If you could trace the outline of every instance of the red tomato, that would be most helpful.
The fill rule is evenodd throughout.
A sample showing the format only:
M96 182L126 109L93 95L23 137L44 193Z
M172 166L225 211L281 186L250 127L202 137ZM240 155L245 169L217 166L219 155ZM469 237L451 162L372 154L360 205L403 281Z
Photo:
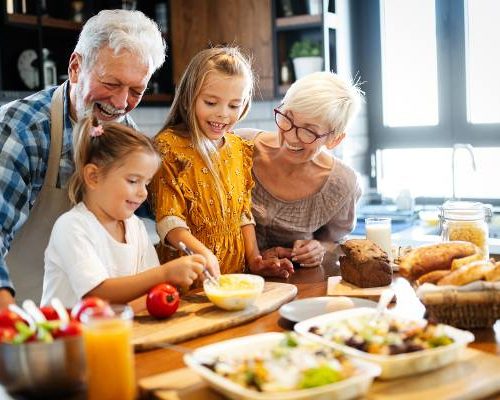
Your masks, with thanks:
M23 322L23 319L17 314L10 310L6 308L2 309L0 309L0 327L7 327L15 329L15 323L18 322Z
M59 317L57 313L53 307L49 306L44 306L40 307L40 310L44 315L47 320L59 320Z
M148 311L153 317L160 318L166 318L175 313L179 304L179 294L175 287L165 282L154 287L149 291L146 302Z
M77 336L81 334L82 330L81 323L75 320L70 320L67 324L63 325L52 333L54 338L58 338L72 336Z
M16 336L17 332L14 328L8 327L0 327L0 342L3 343L11 343L15 336Z
M104 300L97 297L87 297L82 299L72 308L71 313L71 317L75 320L80 321L80 317L83 311L89 308L100 308L105 309L109 308L109 304Z

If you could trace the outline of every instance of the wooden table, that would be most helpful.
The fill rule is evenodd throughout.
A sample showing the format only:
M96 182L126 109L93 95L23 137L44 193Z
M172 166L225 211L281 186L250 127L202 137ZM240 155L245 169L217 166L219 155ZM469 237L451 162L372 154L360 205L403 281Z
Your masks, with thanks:
M181 343L185 347L192 349L205 345L237 337L272 331L281 331L294 329L292 323L280 317L279 312L275 311L256 320L242 325ZM160 349L135 354L137 380L153 375L184 367L181 353L166 349ZM322 266L317 268L300 268L288 279L279 281L294 284L298 287L298 298L325 296L327 287L327 277L338 274L338 270L334 267L326 267ZM500 355L500 321L497 321L493 329L474 330L476 341L470 346L479 350ZM397 289L399 299L399 288L402 292L404 301L398 303L397 307L402 307L407 314L417 315L422 313L423 307L408 284L405 289L404 285Z

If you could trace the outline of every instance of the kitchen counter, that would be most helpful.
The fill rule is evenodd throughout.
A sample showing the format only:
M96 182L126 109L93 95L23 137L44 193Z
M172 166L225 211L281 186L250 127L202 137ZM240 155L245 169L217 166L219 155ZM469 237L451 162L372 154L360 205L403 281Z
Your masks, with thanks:
M393 246L407 246L416 247L428 244L436 243L441 241L437 207L432 207L418 208L417 211L398 211L395 205L372 205L368 206L363 206L358 209L358 224L352 234L348 238L364 238L364 217L378 217L385 216L393 218L393 227L392 240ZM490 254L496 255L500 255L500 217L499 210L494 209L494 214L490 223L490 236L488 240Z
M436 243L441 241L441 235L429 234L429 231L433 230L417 224L409 228L392 234L392 240L393 246L407 246L416 247L428 244ZM489 238L488 241L490 255L500 255L500 238ZM349 238L364 238L364 235L350 235Z

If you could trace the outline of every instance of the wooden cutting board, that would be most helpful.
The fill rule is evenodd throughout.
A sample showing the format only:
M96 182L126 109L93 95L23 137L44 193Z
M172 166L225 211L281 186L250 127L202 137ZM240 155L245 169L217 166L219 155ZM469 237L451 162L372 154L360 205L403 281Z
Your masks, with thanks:
M395 278L391 284L383 287L361 288L357 286L351 284L345 281L339 276L333 276L328 278L327 295L332 296L342 296L364 298L376 301L380 298L381 293L387 288L394 288L400 278Z
M370 400L418 400L425 399L456 400L479 399L494 395L500 393L500 357L495 355L468 348L463 353L460 359L455 363L443 368L423 374L389 381L375 381L365 399ZM220 400L227 399L212 389L197 375L186 367L170 372L149 377L139 381L139 388L144 397L157 400Z
M277 309L283 304L294 298L298 292L295 285L276 282L266 282L263 292L252 306L240 311L226 311L218 308L212 304L202 292L183 296L179 308L175 314L166 320L155 320L146 311L135 316L133 327L133 343L136 350L147 350L162 342L167 343L175 343L210 333L216 332L254 319Z

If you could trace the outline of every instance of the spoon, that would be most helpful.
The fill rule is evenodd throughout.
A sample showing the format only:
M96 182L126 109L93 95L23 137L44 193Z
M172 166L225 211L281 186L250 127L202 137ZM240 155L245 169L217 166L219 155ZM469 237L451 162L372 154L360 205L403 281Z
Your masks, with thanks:
M203 271L203 273L208 280L215 286L219 286L219 281L210 273L206 267L205 267ZM181 241L179 241L178 245L179 249L185 253L187 255L194 255L195 253L190 249Z
M388 305L390 303L394 296L394 291L391 289L385 289L381 294L381 295L378 302L375 313L372 317L368 323L371 326L376 326L377 321L384 313L385 312Z

